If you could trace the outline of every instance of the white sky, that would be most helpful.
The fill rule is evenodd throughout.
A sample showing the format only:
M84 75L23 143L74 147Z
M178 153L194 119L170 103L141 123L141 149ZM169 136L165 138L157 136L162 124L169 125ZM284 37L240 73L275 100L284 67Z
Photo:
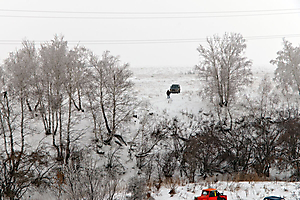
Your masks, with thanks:
M73 42L78 42L100 55L106 50L110 50L112 55L120 55L121 62L129 62L131 67L145 67L184 66L191 67L197 64L199 59L196 49L200 44L205 44L205 38L217 34L221 36L226 32L232 32L241 33L247 40L246 56L252 60L255 66L270 66L269 61L276 58L276 52L282 49L282 40L284 36L296 46L300 44L300 1L296 0L163 0L58 0L45 1L37 0L0 0L0 23L1 27L0 38L0 60L7 58L9 52L21 48L21 41L26 38L37 43L52 40L55 34L63 34L72 48ZM131 44L137 42L131 40L143 40L138 44ZM107 43L95 44L96 41L104 41ZM181 42L192 39L198 39L197 41ZM265 12L249 12L261 10ZM111 45L111 41L118 43ZM253 36L262 36L257 39ZM36 11L49 11L47 12L34 12ZM110 19L116 17L118 19Z

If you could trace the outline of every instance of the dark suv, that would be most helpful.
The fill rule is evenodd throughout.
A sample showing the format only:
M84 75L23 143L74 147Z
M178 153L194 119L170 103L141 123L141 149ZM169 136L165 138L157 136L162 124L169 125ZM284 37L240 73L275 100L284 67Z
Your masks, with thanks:
M172 84L170 87L170 92L173 93L180 93L180 85L178 84Z
M272 196L268 196L270 197L265 197L264 200L284 200L284 198L280 197Z

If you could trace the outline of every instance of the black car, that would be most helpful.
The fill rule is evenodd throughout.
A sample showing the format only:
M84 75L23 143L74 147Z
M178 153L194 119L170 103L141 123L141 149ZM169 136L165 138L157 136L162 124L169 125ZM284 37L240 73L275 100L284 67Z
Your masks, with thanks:
M284 200L284 198L280 197L272 196L268 196L270 197L265 197L264 200Z
M170 87L170 92L173 93L180 93L180 85L178 84L172 84Z

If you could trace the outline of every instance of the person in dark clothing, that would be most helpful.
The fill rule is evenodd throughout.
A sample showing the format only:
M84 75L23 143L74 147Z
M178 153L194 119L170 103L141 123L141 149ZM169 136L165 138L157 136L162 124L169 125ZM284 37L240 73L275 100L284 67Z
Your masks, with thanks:
M168 89L166 93L167 95L167 99L171 98L170 97L170 91Z

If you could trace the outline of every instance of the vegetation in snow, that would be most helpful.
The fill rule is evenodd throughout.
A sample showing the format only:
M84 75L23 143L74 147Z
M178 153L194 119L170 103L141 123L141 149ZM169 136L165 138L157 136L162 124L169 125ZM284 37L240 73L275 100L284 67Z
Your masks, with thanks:
M100 57L80 45L70 49L63 37L55 36L52 41L43 43L38 50L33 42L23 40L23 47L10 54L1 67L1 84L3 92L0 97L0 131L1 140L0 163L0 198L19 199L35 193L47 193L55 199L113 199L121 194L125 194L119 198L136 199L152 198L154 189L158 191L168 183L174 194L179 185L199 182L215 177L227 177L227 181L238 180L250 180L254 177L260 177L264 180L274 180L271 171L288 174L281 180L292 181L299 181L300 173L299 146L300 138L298 132L300 127L299 114L298 60L297 53L299 48L284 40L284 49L278 52L278 57L270 62L277 67L274 79L263 77L255 93L249 93L253 77L251 69L252 63L243 55L246 48L245 41L240 34L226 34L222 37L216 36L207 39L208 47L199 46L200 62L194 71L200 76L200 94L211 102L199 102L199 107L194 108L193 112L184 110L171 117L166 110L151 112L151 104L139 98L128 64L121 63L118 56L113 56L107 51ZM201 108L200 104L206 104L206 109Z

